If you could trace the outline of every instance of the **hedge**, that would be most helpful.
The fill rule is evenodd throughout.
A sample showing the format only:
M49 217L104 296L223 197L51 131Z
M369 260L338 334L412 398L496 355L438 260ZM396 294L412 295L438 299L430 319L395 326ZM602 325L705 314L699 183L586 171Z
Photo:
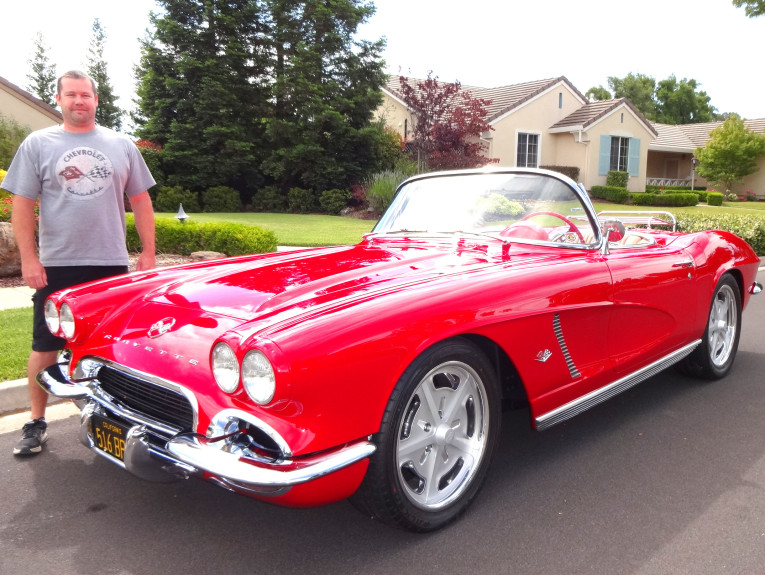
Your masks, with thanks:
M661 194L649 193L630 193L630 200L633 205L648 206L679 207L688 206L694 206L698 204L699 200L699 195L694 192L679 192L677 193L665 193Z
M540 169L544 169L556 172L563 174L567 176L574 181L577 182L579 181L580 168L573 166L562 166L550 165L548 166L540 166Z
M695 232L709 230L723 230L731 232L748 242L758 255L765 255L765 218L749 214L744 215L722 214L677 214L678 230L684 232Z
M188 221L182 224L176 221L167 219L157 219L155 223L156 235L156 251L162 253L186 255L196 251L214 251L224 253L229 256L271 252L276 251L277 239L273 232L249 225L229 223L196 223ZM141 246L132 214L127 214L127 245L129 251L139 251Z
M589 193L593 197L617 203L624 204L628 202L630 195L626 188L615 186L592 186Z

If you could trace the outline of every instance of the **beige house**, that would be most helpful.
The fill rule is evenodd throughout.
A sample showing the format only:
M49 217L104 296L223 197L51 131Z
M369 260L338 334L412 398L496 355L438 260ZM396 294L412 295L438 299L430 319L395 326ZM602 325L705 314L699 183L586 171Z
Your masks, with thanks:
M670 126L651 123L626 99L590 102L565 76L491 89L463 85L461 90L470 92L473 97L489 100L487 121L493 129L481 136L486 148L485 154L504 166L521 167L565 166L579 168L579 179L588 189L596 185L605 185L609 170L627 171L630 175L628 189L633 192L644 191L647 184L692 183L691 160L694 148L705 145L710 131L720 123L683 126ZM375 113L407 141L411 138L412 118L402 99L400 78L391 76L383 90L384 101ZM746 179L741 190L750 189L765 197L765 168ZM765 132L765 120L749 122L749 128ZM694 177L698 185L705 185L704 181ZM415 85L417 80L411 79L410 84ZM760 162L765 167L765 156Z
M13 120L26 127L32 131L63 123L63 118L60 112L26 91L0 77L0 115Z

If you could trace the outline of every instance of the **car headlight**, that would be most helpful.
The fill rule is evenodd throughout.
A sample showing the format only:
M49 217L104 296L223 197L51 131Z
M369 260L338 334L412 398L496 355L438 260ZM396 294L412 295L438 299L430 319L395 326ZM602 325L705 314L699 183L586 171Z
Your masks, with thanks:
M255 350L251 350L246 354L242 364L242 378L246 392L253 401L260 404L267 404L273 399L275 391L275 374L272 366L269 360L262 352Z
M75 333L75 319L71 308L67 303L63 303L60 309L59 318L61 332L66 339L72 339Z
M44 307L44 315L47 327L52 334L57 335L60 328L60 321L58 311L54 302L50 300L46 300Z
M218 386L226 393L233 393L237 389L239 381L239 367L236 355L231 347L225 343L219 342L214 347L212 351L212 366L214 378Z

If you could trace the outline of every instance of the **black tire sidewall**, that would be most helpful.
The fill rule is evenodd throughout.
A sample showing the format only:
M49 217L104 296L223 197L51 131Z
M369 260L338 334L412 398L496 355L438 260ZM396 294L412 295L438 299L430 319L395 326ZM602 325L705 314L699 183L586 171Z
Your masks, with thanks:
M495 450L499 434L501 411L501 396L493 367L481 350L464 338L456 338L435 345L419 356L402 375L392 394L384 415L380 433L376 437L378 450L371 459L367 477L376 483L376 489L387 491L384 513L376 513L380 519L414 531L426 532L440 528L454 520L465 511L482 487ZM483 382L488 423L486 446L477 470L466 490L453 502L439 511L428 511L415 506L407 497L396 466L399 428L410 398L426 374L435 367L449 361L460 361L474 369Z

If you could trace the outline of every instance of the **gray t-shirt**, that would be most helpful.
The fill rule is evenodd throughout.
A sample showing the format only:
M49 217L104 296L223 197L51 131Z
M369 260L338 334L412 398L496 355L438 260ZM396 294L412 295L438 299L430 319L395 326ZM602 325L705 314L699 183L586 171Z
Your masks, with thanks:
M33 200L40 198L40 214L39 227L41 263L45 266L65 266L86 265L101 266L128 265L129 261L125 240L126 234L124 196L132 197L152 187L155 183L137 147L128 136L100 126L88 133L73 133L65 131L61 125L32 132L21 144L2 183L2 187L12 193Z

